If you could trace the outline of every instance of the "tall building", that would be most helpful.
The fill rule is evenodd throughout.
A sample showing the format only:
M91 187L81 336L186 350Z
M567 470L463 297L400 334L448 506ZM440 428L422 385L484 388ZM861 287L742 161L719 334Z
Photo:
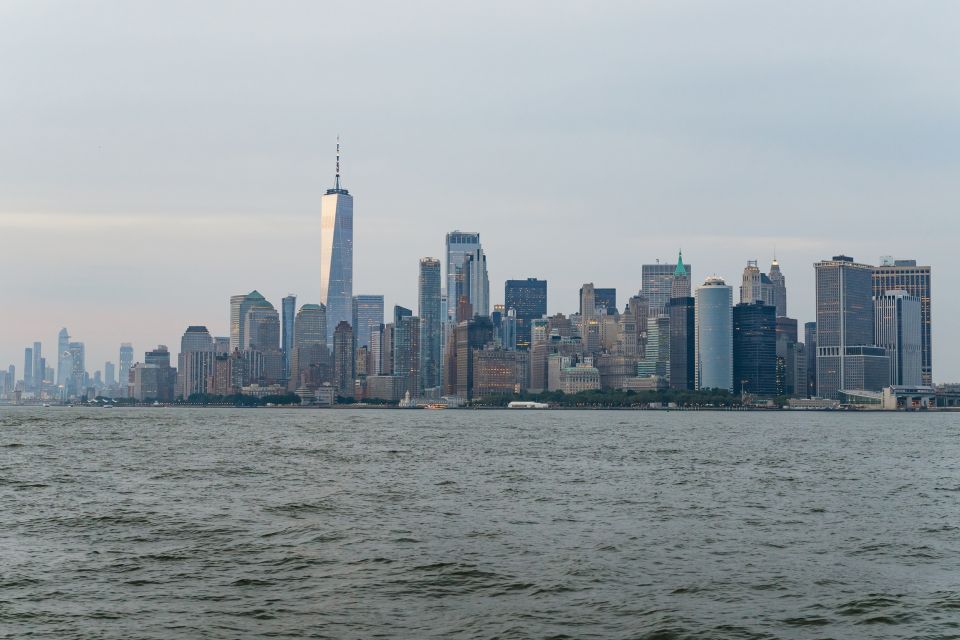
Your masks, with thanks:
M425 257L419 261L418 297L419 335L419 366L422 389L430 389L439 387L441 383L441 347L444 324L441 306L441 263L437 258Z
M32 390L34 386L33 373L34 358L33 355L33 348L27 347L24 351L24 365L23 382L24 390Z
M669 344L670 387L679 390L691 390L695 388L695 298L687 297L673 297L668 304L669 326L670 335Z
M186 400L193 394L203 394L207 393L208 378L212 377L215 356L213 339L206 326L194 325L188 327L181 338L180 352L178 358L176 395Z
M334 333L340 322L350 323L352 319L353 289L353 198L348 191L341 186L340 169L340 152L338 139L335 181L335 188L329 189L321 199L321 289L320 296L327 313L328 345L332 345Z
M261 293L255 290L249 293L231 296L230 301L230 352L245 349L248 342L246 334L246 320L249 309L254 306L265 306L269 304Z
M580 331L583 349L585 354L592 354L600 351L600 326L596 303L595 290L593 283L585 283L580 290Z
M733 391L733 364L732 289L720 277L710 276L696 292L696 389L722 389Z
M369 347L371 329L384 323L384 295L357 295L353 297L352 316L352 326L357 347Z
M682 252L679 252L677 264L674 270L671 285L671 298L683 298L691 296L691 283L690 276L683 262Z
M787 317L787 294L785 278L780 268L779 262L774 258L771 264L768 279L771 284L773 299L773 303L776 309L776 313L777 317Z
M58 335L58 354L57 369L56 384L65 387L70 376L70 368L67 366L69 357L69 347L70 337L66 328L62 328Z
M327 380L329 367L329 352L326 341L327 332L325 310L321 304L303 304L296 316L294 328L294 344L291 357L291 375L288 382L289 388L295 391L308 378L318 385ZM312 371L314 375L306 375Z
M42 390L45 374L45 361L42 355L42 343L38 341L33 343L32 352L33 358L32 369L33 375L32 377L33 389L38 392Z
M775 302L774 286L769 277L760 271L756 260L749 260L743 272L740 290L740 303L751 304L759 301L764 304L776 307Z
M915 297L919 298L921 306L922 371L921 376L923 385L929 386L933 384L932 365L932 325L931 302L931 266L918 266L916 260L896 260L884 258L881 265L873 269L873 296L880 296L889 290L902 290Z
M507 311L513 309L516 313L517 325L516 342L518 350L528 350L530 346L532 321L546 316L547 310L547 281L534 278L528 278L524 280L509 280L505 281L504 306Z
M283 356L283 370L285 379L290 378L292 354L294 337L294 329L296 310L296 296L293 294L289 294L282 299L282 315L281 324L282 330L281 345L281 349Z
M884 349L874 346L873 267L855 262L851 257L841 255L815 263L816 283L817 370L817 396L826 399L842 400L844 391L879 391L889 384L889 362Z
M806 372L805 351L802 359L799 352L803 348L798 339L798 323L796 319L779 316L775 320L776 328L776 349L777 371L776 380L777 394L794 397L805 395L805 384Z
M338 396L345 397L354 397L354 340L351 326L347 321L341 320L337 325L334 331L333 351L334 367L334 387Z
M404 380L403 390L415 397L419 396L421 391L420 357L421 353L420 346L420 318L412 315L410 311L401 307L395 307L395 316L392 345L393 353L393 375L402 376ZM398 308L403 313L397 313Z
M458 292L464 289L462 267L467 255L473 254L481 248L479 233L455 231L446 234L445 252L446 264L446 293L448 297L448 319L454 321L456 316L456 307L459 300Z
M920 299L902 290L887 290L885 293L874 298L875 312L875 344L885 349L890 362L890 384L905 386L918 386L922 384L922 307Z
M124 342L120 344L119 355L119 360L118 381L121 391L126 390L129 379L129 372L134 360L134 350L132 344Z
M673 282L676 265L668 263L662 263L658 262L654 264L645 264L641 266L642 290L642 295L647 299L650 316L656 316L664 313L673 292ZM683 268L686 272L688 281L692 281L692 268L690 264L682 263ZM687 295L691 295L688 290Z
M733 391L738 394L745 393L757 395L774 395L777 391L776 384L777 360L776 307L759 301L748 303L741 302L733 308Z
M472 319L463 321L457 325L455 335L456 352L455 365L457 369L456 376L456 396L469 400L474 397L474 356L476 351L482 348L490 342L493 336L493 328L491 318L483 316L476 316Z
M816 365L817 351L817 338L816 321L804 323L804 336L806 367L806 397L811 398L816 397L817 391Z
M115 363L107 361L104 366L104 374L105 384L110 387L116 386L117 382L116 377Z
M85 379L86 375L85 362L85 345L81 342L69 342L68 349L70 369L70 376L68 380L67 391L68 397L73 396L80 396L84 394L85 390Z
M141 376L141 392L139 396L135 395L141 401L150 398L162 402L172 402L175 398L176 369L170 367L170 353L166 345L158 345L156 349L145 353L144 365L153 368L145 378L151 383L147 388L153 394L146 394L143 389L143 379Z
M595 287L594 292L594 300L597 310L602 309L611 314L615 313L617 310L616 288L601 288Z
M459 269L456 283L458 287L457 292L458 300L465 298L471 306L474 315L490 316L489 295L489 281L487 269L486 258L482 248L478 248L472 253L466 255L462 264Z

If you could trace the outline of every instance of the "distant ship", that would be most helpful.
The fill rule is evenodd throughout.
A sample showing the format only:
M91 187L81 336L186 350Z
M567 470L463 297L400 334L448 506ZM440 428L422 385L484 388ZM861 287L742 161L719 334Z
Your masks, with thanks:
M529 401L512 401L507 406L508 409L548 409L549 407L548 403L544 403Z

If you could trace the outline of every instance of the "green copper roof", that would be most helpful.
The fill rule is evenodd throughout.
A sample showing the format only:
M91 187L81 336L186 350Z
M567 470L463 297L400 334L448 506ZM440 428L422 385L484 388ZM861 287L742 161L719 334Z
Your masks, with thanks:
M682 276L686 277L688 275L685 267L683 263L682 254L680 250L678 258L678 263L674 273L675 277Z
M308 303L301 306L301 310L319 310L322 308L321 305L309 303Z
M253 289L247 296L248 299L252 298L253 299L265 299L264 296L257 291Z

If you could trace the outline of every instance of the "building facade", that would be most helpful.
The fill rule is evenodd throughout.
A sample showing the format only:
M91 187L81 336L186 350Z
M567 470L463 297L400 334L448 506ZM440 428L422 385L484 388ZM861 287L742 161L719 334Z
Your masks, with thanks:
M920 300L921 314L922 369L921 374L922 385L929 386L933 385L932 347L931 266L917 265L917 260L896 260L884 258L881 265L873 269L873 296L880 296L889 290L902 290Z
M711 276L696 291L695 327L696 337L696 389L717 389L733 391L733 364L732 289L719 277Z
M776 395L777 351L776 320L776 307L759 301L751 303L740 303L733 308L733 360L734 364L733 391L738 394L767 395Z
M320 270L320 301L326 309L328 334L327 340L328 346L332 346L335 331L341 322L345 322L349 325L352 320L353 294L353 223L354 209L353 196L341 186L339 142L338 141L335 185L321 197Z

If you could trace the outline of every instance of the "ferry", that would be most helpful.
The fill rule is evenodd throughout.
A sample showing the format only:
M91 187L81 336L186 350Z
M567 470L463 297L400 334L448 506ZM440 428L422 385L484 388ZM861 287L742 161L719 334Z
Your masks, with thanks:
M530 401L511 401L507 406L508 409L548 409L550 404Z
M448 409L448 405L445 403L441 403L435 402L433 403L429 403L423 406L426 409L433 410Z

